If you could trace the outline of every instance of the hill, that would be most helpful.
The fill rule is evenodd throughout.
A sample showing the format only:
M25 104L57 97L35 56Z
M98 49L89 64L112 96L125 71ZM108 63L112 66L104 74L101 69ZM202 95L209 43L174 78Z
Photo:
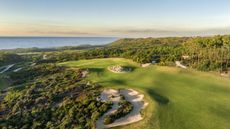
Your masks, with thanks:
M152 66L145 68L140 68L138 64L126 59L110 58L112 59L103 59L83 60L72 62L61 63L61 65L72 67L79 67L85 69L89 69L90 73L87 79L91 80L96 83L98 83L105 87L122 88L134 88L145 94L150 104L144 112L144 120L135 124L128 125L120 128L125 129L132 128L161 129L228 129L230 125L228 121L230 120L229 114L230 108L229 94L230 90L229 83L230 85L230 80L228 79L219 77L210 73L197 72L192 70L184 70L172 67L166 67ZM121 74L112 73L107 70L107 66L116 65L128 66L134 68L134 71L129 73Z

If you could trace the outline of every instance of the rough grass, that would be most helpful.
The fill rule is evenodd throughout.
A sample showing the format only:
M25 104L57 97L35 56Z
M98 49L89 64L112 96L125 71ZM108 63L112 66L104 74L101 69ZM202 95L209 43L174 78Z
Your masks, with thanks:
M139 65L129 60L123 59L112 58L108 59L101 59L85 60L61 63L61 65L66 65L72 67L88 68L91 72L87 79L99 83L105 87L126 88L133 88L142 92L146 95L146 98L150 103L146 110L143 111L145 119L137 123L121 127L115 127L118 128L126 129L133 128L138 129L142 128L149 129L229 129L230 125L230 80L226 78L222 78L218 76L208 73L199 72L191 70L184 70L172 67L165 67L153 66L145 68L140 68ZM134 71L130 73L122 73L124 74L113 73L107 70L107 67L112 65L120 65L133 67Z
M4 79L3 78L1 74L0 76L0 90L8 87L8 84L6 80Z

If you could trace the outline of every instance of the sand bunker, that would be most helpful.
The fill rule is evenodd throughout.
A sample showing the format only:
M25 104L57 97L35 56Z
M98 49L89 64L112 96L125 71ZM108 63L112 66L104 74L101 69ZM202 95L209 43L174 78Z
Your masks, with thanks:
M133 70L130 68L126 68L122 66L117 65L115 66L110 66L109 65L108 70L114 73L125 73L130 72Z
M144 67L148 67L152 65L152 63L144 63L146 64L141 64L141 67L146 68Z
M109 90L104 90L101 94L100 99L103 101L109 101L113 102L113 107L100 118L97 120L96 124L96 128L98 129L109 128L124 125L130 124L136 122L137 122L143 119L140 113L141 109L145 108L145 107L149 104L143 101L144 97L144 95L132 89L124 89L120 90L108 89ZM105 116L114 112L119 108L118 103L120 99L120 95L123 95L126 99L127 101L131 102L134 107L132 111L129 114L122 118L118 119L113 123L112 124L104 125L103 120Z

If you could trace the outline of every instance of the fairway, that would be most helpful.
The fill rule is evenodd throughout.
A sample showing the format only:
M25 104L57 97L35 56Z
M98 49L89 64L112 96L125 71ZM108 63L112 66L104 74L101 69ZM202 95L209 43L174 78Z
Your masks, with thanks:
M139 67L139 64L135 63L130 60L118 58L111 58L107 59L103 59L83 60L71 62L66 62L59 64L71 67L87 68L91 72L86 79L100 84L105 87L122 88L133 88L145 94L145 98L150 103L143 113L145 118L141 121L124 127L119 127L126 129L130 128L161 129L229 129L230 125L230 80L226 78L222 78L218 76L209 73L199 72L191 70L183 70L178 68L170 67L152 66L145 68ZM119 65L132 67L133 71L129 73L113 73L107 70L107 67L112 65Z

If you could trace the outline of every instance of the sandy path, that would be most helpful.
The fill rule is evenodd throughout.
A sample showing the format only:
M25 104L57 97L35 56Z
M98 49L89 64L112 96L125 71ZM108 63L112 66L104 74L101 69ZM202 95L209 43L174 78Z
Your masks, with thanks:
M175 63L177 64L175 65L184 69L187 69L187 67L183 65L182 65L180 61L176 61Z
M1 73L3 73L7 71L15 65L16 64L12 64L4 67L6 68L0 72Z
M18 68L12 71L14 72L18 72L18 71L22 70L22 68Z
M102 92L101 96L101 100L106 101L110 100L109 99L108 96L112 94L113 95L119 96L119 94L121 94L125 96L126 100L132 103L134 107L132 111L127 115L124 117L117 120L113 123L108 125L104 125L103 122L103 118L107 115L117 110L118 108L118 102L120 98L121 97L116 97L111 100L114 104L112 109L110 110L99 119L96 123L96 128L99 129L114 127L124 125L130 124L136 122L137 122L143 119L140 113L140 110L146 107L147 105L148 104L143 101L144 95L132 89L128 89L122 90L119 91L110 89L111 90L106 90Z
M141 64L141 67L146 68L144 67L148 67L152 65L152 63L147 63L145 64Z

